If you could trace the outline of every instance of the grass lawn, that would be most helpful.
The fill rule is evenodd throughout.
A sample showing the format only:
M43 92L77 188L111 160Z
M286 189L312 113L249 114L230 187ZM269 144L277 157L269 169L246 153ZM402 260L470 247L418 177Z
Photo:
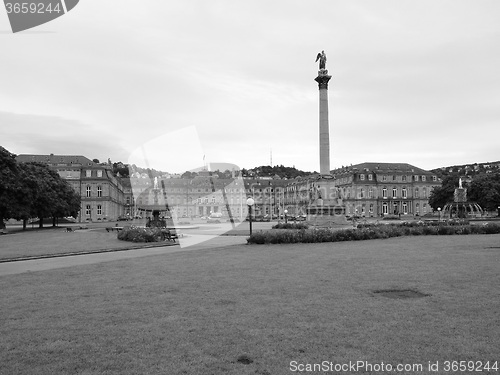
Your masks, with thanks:
M152 244L136 243L118 240L116 231L107 233L104 228L100 228L91 230L77 230L73 232L67 232L65 228L44 228L46 229L30 231L20 232L0 236L0 260L31 256L52 255L88 251L107 250L151 246L156 246L159 244Z
M195 374L250 374L271 375L297 373L290 370L290 363L353 362L421 364L440 362L439 373L444 374L443 367L445 360L500 361L500 235L469 235L390 238L392 239L334 243L282 245L247 245L183 252L84 266L0 277L0 374ZM415 290L430 295L422 298L391 299L373 291L389 289ZM413 371L392 373L430 373Z

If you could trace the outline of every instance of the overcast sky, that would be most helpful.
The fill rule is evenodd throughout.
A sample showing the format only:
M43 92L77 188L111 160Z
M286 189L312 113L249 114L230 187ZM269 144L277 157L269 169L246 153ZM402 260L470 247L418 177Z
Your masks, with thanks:
M306 171L319 170L319 101L316 54L325 49L329 74L333 76L329 86L331 168L363 162L405 162L426 169L450 165L499 160L500 86L500 2L496 0L409 1L259 0L134 0L83 0L65 16L31 30L12 34L5 10L0 12L0 144L14 154L78 154L102 160L131 162L139 149L150 167L177 173L196 168L207 162L227 162L246 168L272 164L277 165L293 166Z

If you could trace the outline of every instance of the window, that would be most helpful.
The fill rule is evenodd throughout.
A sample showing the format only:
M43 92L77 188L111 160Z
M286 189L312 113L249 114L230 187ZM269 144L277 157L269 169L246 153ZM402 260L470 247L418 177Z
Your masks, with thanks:
M387 181L387 176L385 175L382 176L382 181Z
M89 216L90 216L91 212L91 207L90 205L86 205L86 215Z
M102 172L104 171L101 170L97 170L97 177L102 177L103 173Z
M417 175L414 176L415 181L419 181L419 176Z
M369 209L369 213L372 214L373 214L373 210L374 206L373 204L370 204Z
M414 196L415 198L419 198L419 189L420 188L416 187L414 192Z
M366 213L366 209L365 204L363 204L361 210L362 217L363 215L364 217Z
M395 186L392 190L392 197L395 198L397 197L397 189Z
M373 180L373 175L371 174L368 175L368 180L371 181Z
M368 198L373 198L373 189L371 186L368 191Z
M402 207L403 210L403 214L407 214L408 212L408 207L407 202L403 202Z
M387 202L384 202L382 206L383 213L384 215L388 214L388 206Z
M433 181L436 182L437 180L437 176L432 176Z
M396 175L393 175L392 178L393 181L396 181L397 179Z
M403 187L402 190L402 198L407 198L407 191L406 187Z
M415 210L416 214L419 214L420 208L420 207L419 203L416 203Z
M102 197L102 186L98 186L97 189L97 197Z
M427 198L427 189L424 187L422 192L423 198Z
M423 175L422 177L422 181L425 182L426 180L426 176Z
M89 170L86 170L86 177L91 177L91 172L93 171Z
M387 188L384 187L382 190L382 196L383 198L387 198Z
M130 197L127 197L126 200L126 204L129 205L130 203Z
M426 214L427 212L427 204L423 204L423 214Z
M405 175L402 176L402 181L405 182L407 181L407 176Z
M360 175L360 180L363 181L365 180L365 175L363 174Z
M86 190L86 197L91 197L91 186L89 185L87 185Z
M97 215L102 215L102 207L101 205L97 205Z

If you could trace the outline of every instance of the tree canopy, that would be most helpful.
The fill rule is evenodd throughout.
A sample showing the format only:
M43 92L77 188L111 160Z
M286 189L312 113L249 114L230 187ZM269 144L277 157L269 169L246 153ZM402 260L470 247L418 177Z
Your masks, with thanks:
M4 227L3 221L10 218L19 219L27 219L31 217L45 218L50 217L77 216L80 206L80 195L55 171L51 169L45 164L32 162L28 163L17 163L15 156L0 146L0 227Z

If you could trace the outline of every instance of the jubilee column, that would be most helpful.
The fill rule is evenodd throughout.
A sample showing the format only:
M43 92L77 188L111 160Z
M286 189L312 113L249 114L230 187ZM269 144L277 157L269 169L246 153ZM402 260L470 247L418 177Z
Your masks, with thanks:
M330 153L329 130L328 96L328 83L331 78L328 74L328 70L326 70L326 56L323 50L322 52L317 55L316 61L319 61L319 68L318 75L315 79L319 87L319 132L320 154L320 175L330 175Z

